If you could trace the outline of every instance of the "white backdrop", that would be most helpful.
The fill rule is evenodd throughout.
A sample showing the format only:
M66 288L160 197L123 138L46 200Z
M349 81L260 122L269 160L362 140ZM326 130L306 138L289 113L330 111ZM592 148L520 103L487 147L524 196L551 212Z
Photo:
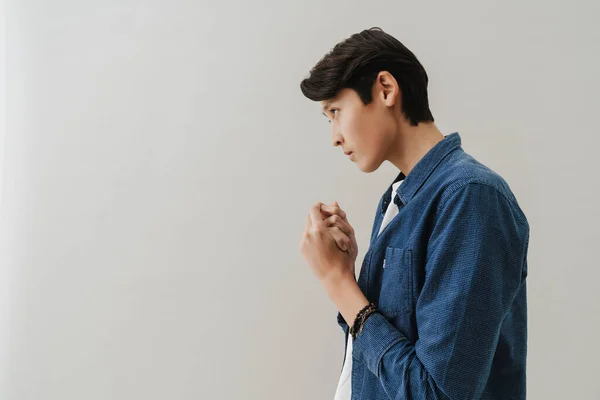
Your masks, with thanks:
M338 200L358 233L359 266L366 249L377 202L397 172L389 162L373 174L362 174L331 142L328 125L317 105L303 98L298 85L316 61L340 40L369 27L380 26L412 49L428 71L432 112L444 133L460 132L465 150L501 174L509 183L530 221L528 399L600 399L597 362L600 350L595 334L600 330L598 239L597 115L600 80L598 1L441 1L419 2L377 1L235 1L227 2L102 0L17 0L7 3L6 10L6 100L0 115L6 118L0 216L0 398L4 400L187 399L332 399L345 352L342 332L335 320L337 311L300 256L298 246L310 205Z

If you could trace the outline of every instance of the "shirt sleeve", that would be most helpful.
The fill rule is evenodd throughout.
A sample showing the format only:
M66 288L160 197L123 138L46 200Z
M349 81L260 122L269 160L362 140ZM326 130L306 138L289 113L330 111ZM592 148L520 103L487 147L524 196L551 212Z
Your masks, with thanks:
M366 321L361 332L353 342L353 354L365 363L369 370L378 377L390 399L445 399L458 400L479 399L485 388L498 342L501 327L514 299L526 277L526 254L529 236L529 226L522 212L494 187L481 183L467 183L443 198L427 245L424 283L416 303L416 319L419 339L413 344L380 313L374 313Z

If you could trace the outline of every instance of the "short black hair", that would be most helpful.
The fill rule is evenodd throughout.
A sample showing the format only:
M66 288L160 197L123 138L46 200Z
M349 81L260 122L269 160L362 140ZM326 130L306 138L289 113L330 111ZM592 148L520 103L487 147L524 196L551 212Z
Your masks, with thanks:
M354 34L338 44L311 69L309 76L301 82L300 87L303 95L314 101L328 100L335 97L341 89L348 88L356 91L365 105L369 104L372 100L372 88L379 71L387 71L394 76L402 93L402 111L413 126L417 126L419 122L433 122L434 118L429 108L427 91L428 77L425 70L414 54L398 40L378 27L374 27Z

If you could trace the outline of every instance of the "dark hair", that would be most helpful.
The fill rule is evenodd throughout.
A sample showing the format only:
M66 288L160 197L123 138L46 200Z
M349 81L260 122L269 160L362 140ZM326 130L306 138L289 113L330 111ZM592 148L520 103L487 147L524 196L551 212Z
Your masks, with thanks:
M428 78L424 68L413 53L394 37L384 32L381 28L374 27L353 35L339 43L312 68L309 76L301 82L300 87L303 95L314 101L328 100L335 97L342 88L349 88L356 91L365 105L369 104L372 100L372 88L379 72L384 70L392 74L398 83L402 94L402 110L411 124L416 126L420 122L435 121L429 108L427 90Z

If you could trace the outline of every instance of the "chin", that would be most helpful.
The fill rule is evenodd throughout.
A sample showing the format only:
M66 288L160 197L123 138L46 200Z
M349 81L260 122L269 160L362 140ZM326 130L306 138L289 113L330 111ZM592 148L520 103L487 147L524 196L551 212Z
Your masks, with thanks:
M366 163L357 163L357 165L361 171L367 173L371 173L375 171L380 167L381 163L373 162L370 162Z

